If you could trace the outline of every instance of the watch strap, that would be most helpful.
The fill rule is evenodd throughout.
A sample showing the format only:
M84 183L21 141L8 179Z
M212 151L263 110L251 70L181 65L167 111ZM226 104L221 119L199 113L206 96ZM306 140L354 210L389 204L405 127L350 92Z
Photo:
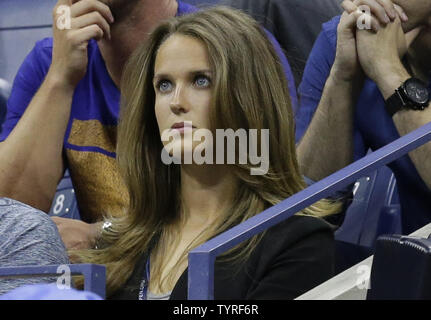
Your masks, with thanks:
M406 106L406 102L405 101L400 93L399 89L397 89L394 94L387 99L385 104L386 110L391 117Z

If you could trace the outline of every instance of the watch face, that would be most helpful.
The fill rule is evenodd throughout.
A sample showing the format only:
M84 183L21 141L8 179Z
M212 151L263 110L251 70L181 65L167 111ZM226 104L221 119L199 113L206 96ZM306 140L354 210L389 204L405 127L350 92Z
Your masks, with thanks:
M405 84L405 92L407 96L413 103L421 105L427 104L429 100L429 92L427 86L421 81L417 79L409 79Z

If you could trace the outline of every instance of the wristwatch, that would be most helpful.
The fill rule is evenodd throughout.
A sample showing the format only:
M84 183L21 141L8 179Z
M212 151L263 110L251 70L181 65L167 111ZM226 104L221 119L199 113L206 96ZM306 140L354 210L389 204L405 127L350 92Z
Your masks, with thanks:
M426 84L422 81L416 78L410 78L403 83L399 88L395 90L395 93L386 100L386 109L391 117L397 112L402 109L419 110L423 110L427 108L430 101L430 93Z

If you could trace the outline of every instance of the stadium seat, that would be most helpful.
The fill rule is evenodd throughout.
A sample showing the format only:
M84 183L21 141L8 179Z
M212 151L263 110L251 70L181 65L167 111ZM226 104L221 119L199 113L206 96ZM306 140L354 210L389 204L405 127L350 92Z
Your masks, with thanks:
M367 300L394 299L412 300L431 299L431 240L422 238L396 235L381 236L377 241L370 277L371 284L367 296Z
M410 299L416 291L416 299L423 299L426 293L429 289L429 281L426 269L431 270L429 264L426 260L429 259L429 248L431 229L431 222L412 233L407 237L393 236L389 236L394 239L380 238L377 241L376 252L374 256L369 257L299 297L298 300L352 300L383 299L384 295L389 294L391 299L396 299L397 292L387 292L387 289L398 291L401 286L406 290L403 298ZM385 289L387 283L390 287ZM384 240L387 243L379 243ZM423 283L422 287L417 285ZM411 290L415 288L419 290Z
M348 209L342 226L337 230L335 234L337 253L337 264L336 269L337 273L342 271L373 254L376 240L380 235L387 234L402 234L401 225L401 212L395 178L391 170L387 167L381 167L381 168L356 182L353 191L354 195L352 203Z
M378 236L384 233L402 233L400 215L401 213L396 185L396 180L391 170L387 167L383 167L367 176L359 180L355 183L353 201L346 213L346 216L342 227L336 231L336 239L347 242L372 247Z
M76 199L75 193L69 172L67 170L63 178L58 185L57 190L49 214L51 216L55 216L79 220L81 220L78 205Z

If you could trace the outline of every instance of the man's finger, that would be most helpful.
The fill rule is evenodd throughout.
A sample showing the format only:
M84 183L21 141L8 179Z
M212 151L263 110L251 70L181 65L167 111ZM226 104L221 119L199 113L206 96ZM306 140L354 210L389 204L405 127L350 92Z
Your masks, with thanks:
M355 28L372 30L376 32L380 29L380 25L376 19L375 19L366 12L361 11L360 7L356 6L357 5L350 0L346 0L342 2L342 6L346 12L352 16L349 20L348 24L350 28ZM371 11L368 12L371 13Z
M399 5L394 5L395 10L397 11L398 15L399 16L401 21L403 22L407 22L408 21L408 17L402 8L403 7L397 6Z
M85 1L79 1L72 5L71 10L71 14L73 18L74 18L90 13L94 11L98 11L109 23L113 23L114 22L114 18L109 7L105 4L97 0L87 0Z
M375 16L376 16L379 21L380 22L386 24L390 22L391 21L388 14L387 14L385 9L380 3L375 0L354 0L354 4L358 6L359 9L361 9L361 6L365 6L368 9L365 11L368 11Z
M357 6L350 0L344 0L341 5L344 10L348 13L350 14L355 11L357 10Z
M104 34L103 30L98 26L98 25L95 24L88 26L78 30L71 30L70 34L70 38L73 39L74 45L78 45L82 43L87 42L91 39L100 40L103 38Z
M343 29L350 30L350 31L355 29L357 28L358 20L359 19L361 18L362 13L361 13L357 10L349 14L349 13L346 12L342 14L347 16L343 21Z
M381 27L378 20L375 18L358 10L355 11L349 14L344 23L345 24L345 28L352 30L357 30L355 29L363 30L363 29L371 31L377 32Z
M96 11L92 12L76 18L72 20L72 28L75 29L81 29L88 26L95 24L97 24L103 31L105 35L107 35L108 39L110 39L110 26L106 20L102 17L100 13Z
M59 12L59 8L63 6L70 7L72 6L71 0L58 0L58 1L54 7L52 11L52 17L53 15L54 19L58 19L57 18L60 13Z
M395 10L393 2L390 0L377 0L377 2L381 5L382 5L385 10L387 15L393 20L396 18L397 14L396 10Z

